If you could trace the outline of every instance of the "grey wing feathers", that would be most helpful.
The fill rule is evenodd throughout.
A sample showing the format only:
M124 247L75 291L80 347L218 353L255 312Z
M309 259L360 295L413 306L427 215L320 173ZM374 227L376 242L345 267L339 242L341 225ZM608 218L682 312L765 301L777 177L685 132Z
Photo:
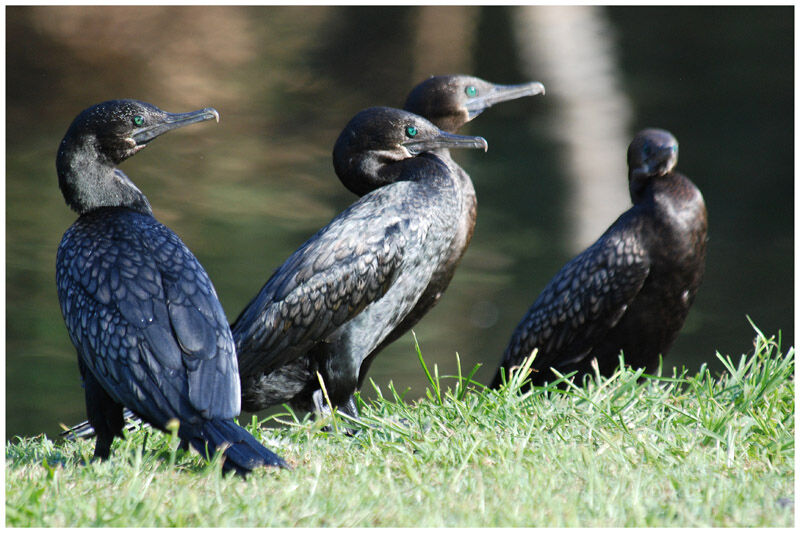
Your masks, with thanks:
M629 234L610 232L564 266L548 284L517 327L504 355L503 366L517 365L536 348L538 352L533 366L541 371L567 359L578 360L587 355L599 337L619 321L630 302L641 288L649 272L649 258L634 236Z
M315 343L323 340L338 327L359 313L368 305L385 294L394 280L403 256L405 237L401 227L406 223L398 217L395 224L375 226L368 215L361 216L355 203L299 248L273 275L232 326L242 375L248 376L274 369L306 351Z
M172 417L194 422L199 415L204 418L231 418L239 413L239 385L234 347L225 316L208 276L188 249L173 232L150 217L130 213L119 217L108 217L99 224L96 219L79 220L65 235L59 250L57 277L60 300L70 335L84 363L111 396L148 420L161 426Z

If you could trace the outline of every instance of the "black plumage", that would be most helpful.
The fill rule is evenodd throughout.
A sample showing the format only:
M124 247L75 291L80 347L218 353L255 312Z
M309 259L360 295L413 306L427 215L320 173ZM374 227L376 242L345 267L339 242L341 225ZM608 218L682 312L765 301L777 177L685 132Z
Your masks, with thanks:
M342 183L362 197L315 234L282 264L232 325L243 381L243 407L252 411L287 402L301 409L324 412L328 409L316 373L322 377L332 405L357 417L353 398L362 362L412 309L439 266L458 231L458 222L449 215L458 211L464 199L459 184L460 167L446 154L430 152L445 147L487 148L485 139L447 134L417 115L392 108L371 108L358 113L343 130L333 149L334 168Z
M76 348L84 385L88 418L97 435L95 458L106 459L115 436L122 436L123 406L162 431L173 419L179 421L179 437L204 454L225 447L223 468L243 474L260 465L286 465L283 461L232 420L240 411L240 385L233 339L217 295L204 269L178 236L154 218L148 200L117 166L162 133L196 122L218 118L217 112L210 108L186 114L169 114L151 105L130 99L104 102L85 110L74 120L61 143L57 158L59 184L67 204L80 215L63 237L57 253L56 278L60 304L70 337Z
M624 353L626 365L651 371L658 366L659 355L665 355L675 340L693 303L704 273L707 235L707 212L701 192L689 179L674 170L678 155L678 141L666 130L646 129L636 135L628 148L629 186L633 206L619 217L595 243L565 265L547 285L514 331L492 385L498 387L511 368L521 365L534 349L539 350L533 362L532 384L538 385L556 380L551 367L564 374L577 370L577 381L592 371L591 362L596 359L600 374L608 376L616 369L620 352Z
M462 75L431 76L413 88L405 102L404 109L427 119L444 131L455 132L494 104L523 97L544 94L546 88L539 82L510 85L498 85L472 76ZM448 286L472 238L477 216L477 200L473 184L468 174L459 168L456 177L462 200L458 209L450 214L458 225L457 234L445 252L446 256L440 261L428 284L414 307L404 318L367 357L362 364L359 377L359 389L362 385L372 362L379 352L412 329L440 299ZM446 154L447 148L441 148L440 152Z
M523 97L544 94L546 88L539 82L510 85L494 84L476 77L460 75L430 76L411 90L404 105L404 109L427 119L443 131L454 132L495 104ZM449 216L456 227L456 232L448 247L437 260L436 268L414 306L403 318L364 359L359 370L358 387L360 388L374 359L380 351L409 331L441 298L470 242L476 222L477 200L472 182L468 174L455 164L452 168L459 203ZM254 411L287 401L291 394L284 389L297 390L301 383L307 382L312 372L309 357L301 357L267 372L255 366L251 377L249 364L240 365L245 409ZM239 354L257 345L248 338L252 331L262 334L257 327L255 317L250 317L251 323L245 328L240 317L238 326L232 326ZM344 175L342 182L356 194L363 195L377 187L373 181L353 180ZM84 424L71 429L70 435L87 436L92 432ZM437 147L430 150L449 160L448 147ZM348 399L349 412L355 413L354 400Z

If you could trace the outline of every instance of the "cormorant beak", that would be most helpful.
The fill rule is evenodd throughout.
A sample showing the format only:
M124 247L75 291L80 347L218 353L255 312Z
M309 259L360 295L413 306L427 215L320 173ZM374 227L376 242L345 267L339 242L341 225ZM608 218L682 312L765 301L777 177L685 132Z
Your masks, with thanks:
M486 109L497 103L527 96L532 96L540 94L545 94L545 88L543 84L539 82L530 82L530 83L511 85L493 85L490 90L486 93L467 100L466 107L470 121Z
M206 108L201 110L185 113L181 113L177 114L167 113L163 116L162 120L156 123L136 129L132 133L131 137L135 142L138 147L142 147L155 138L171 130L199 122L214 119L218 122L220 117L218 112L213 108Z
M678 145L672 145L669 150L660 150L657 155L647 160L638 168L632 169L631 176L635 178L647 176L662 176L667 174L673 170L677 163L678 155Z
M651 162L648 166L651 173L657 175L664 175L672 171L677 163L678 153L678 145L672 145L669 150L665 150L658 159Z
M402 144L412 156L441 148L473 148L482 149L486 152L488 149L488 143L483 137L477 136L466 136L440 131L438 135L434 137L425 139L410 139Z

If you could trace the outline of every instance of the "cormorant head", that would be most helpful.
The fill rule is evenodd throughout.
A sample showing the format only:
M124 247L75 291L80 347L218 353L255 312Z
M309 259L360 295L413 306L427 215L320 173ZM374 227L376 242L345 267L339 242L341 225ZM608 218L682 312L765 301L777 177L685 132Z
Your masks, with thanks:
M219 113L212 108L178 114L168 113L150 104L134 100L111 100L93 106L85 110L74 119L60 144L56 162L60 187L67 203L80 214L92 209L109 206L127 206L149 211L147 200L131 181L115 166L139 151L155 138L171 130L202 121L213 119L219 120Z
M672 171L677 163L678 155L678 140L669 132L663 129L649 128L641 131L635 136L628 149L628 158L629 174L632 179L644 176L662 176Z
M404 109L425 117L443 130L453 132L488 108L497 103L522 97L546 93L542 83L536 82L514 85L497 85L475 77L464 75L447 75L445 76L432 76L418 85L410 92L404 105Z
M214 108L207 108L192 112L175 114L166 112L149 103L133 100L111 100L93 106L85 110L75 118L61 144L81 144L88 141L94 145L100 157L106 158L114 164L118 164L136 153L157 137L171 130L202 121L213 119L219 120L219 114Z
M488 149L488 143L481 137L474 137L451 134L443 131L427 120L410 112L387 107L372 107L364 110L355 115L341 133L335 144L333 152L334 168L340 179L347 188L360 196L387 184L403 179L401 173L403 169L398 163L415 158L421 154L443 148L475 148Z
M673 170L677 163L678 155L678 140L669 132L663 129L649 128L638 132L629 146L627 155L629 171L629 187L634 203L639 198L647 183L653 178L667 175Z

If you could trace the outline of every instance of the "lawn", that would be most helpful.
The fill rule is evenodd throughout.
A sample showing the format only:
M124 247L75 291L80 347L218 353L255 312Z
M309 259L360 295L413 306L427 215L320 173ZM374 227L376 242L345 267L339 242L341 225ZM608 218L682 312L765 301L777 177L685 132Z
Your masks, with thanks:
M336 415L325 420L297 419L289 411L261 423L250 421L249 429L294 466L292 470L259 470L245 479L220 474L219 461L207 465L197 454L177 450L177 437L138 427L114 444L111 461L90 463L93 441L72 442L41 437L12 439L6 443L6 526L422 526L794 526L794 349L781 350L780 338L767 338L757 330L753 348L743 356L720 356L727 371L716 377L703 367L697 374L671 372L670 377L649 376L624 368L608 379L589 380L585 385L529 389L523 386L524 368L500 391L486 390L466 375L442 376L419 361L430 382L425 398L409 402L390 386L362 408L359 424ZM346 426L359 428L353 437L341 430Z

